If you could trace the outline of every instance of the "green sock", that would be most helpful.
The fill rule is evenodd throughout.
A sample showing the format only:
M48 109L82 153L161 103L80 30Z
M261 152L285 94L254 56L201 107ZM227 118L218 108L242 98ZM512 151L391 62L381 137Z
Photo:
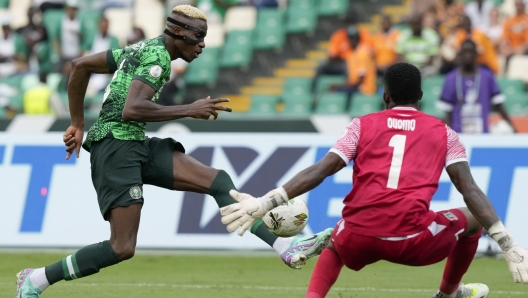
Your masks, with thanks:
M68 281L88 276L99 272L100 269L119 263L119 261L109 241L105 241L87 246L81 249L74 254L67 257L49 266L45 267L45 273L50 285L62 280L66 280Z
M238 190L234 185L229 175L223 170L220 169L211 186L208 194L214 197L217 203L220 208L236 203L236 202L229 194L230 189ZM270 232L263 224L263 220L258 220L252 225L251 229L251 233L255 235L262 240L272 247L273 247L273 244L278 237Z
M270 232L265 226L262 219L258 219L251 227L250 232L255 235L262 240L272 247L274 243L278 237Z

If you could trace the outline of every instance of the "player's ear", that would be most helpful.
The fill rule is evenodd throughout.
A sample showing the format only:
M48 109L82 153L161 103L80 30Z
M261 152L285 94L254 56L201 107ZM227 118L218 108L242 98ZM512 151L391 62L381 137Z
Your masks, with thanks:
M418 100L421 100L423 97L423 90L421 90L420 93L420 95Z
M386 87L383 93L383 99L384 103L388 106L391 100L390 99L390 95L388 93Z

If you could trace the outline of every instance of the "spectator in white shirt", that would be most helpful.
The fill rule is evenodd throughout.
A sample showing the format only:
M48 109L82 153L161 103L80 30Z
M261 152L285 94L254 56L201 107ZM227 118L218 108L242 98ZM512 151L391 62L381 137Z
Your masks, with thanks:
M491 11L494 7L493 2L489 0L475 0L466 4L464 11L466 15L470 18L474 28L484 31L489 27L490 23L490 15Z
M55 41L56 47L61 58L61 62L72 60L81 56L82 55L81 46L82 37L81 30L81 23L77 16L77 1L73 0L68 0L66 4L66 15L63 19L61 25L59 39Z
M2 29L2 36L0 39L0 77L7 76L13 74L17 71L15 62L16 54L16 50L14 34L10 28L10 24L11 20L8 16L4 16L1 21Z

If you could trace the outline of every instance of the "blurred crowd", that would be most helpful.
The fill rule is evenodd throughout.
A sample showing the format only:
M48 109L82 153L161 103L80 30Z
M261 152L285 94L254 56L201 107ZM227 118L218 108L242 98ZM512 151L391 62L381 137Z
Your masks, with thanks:
M135 0L33 0L27 12L28 23L18 28L12 28L12 18L8 11L0 14L0 21L2 28L0 35L0 118L5 117L10 118L17 113L34 114L53 114L59 116L68 116L67 85L71 69L71 61L79 57L136 43L146 38L143 28L131 25L125 42L109 32L111 20L105 17L105 10L112 8L132 8L135 4ZM257 8L266 7L277 7L285 3L280 0L154 0L162 3L166 13L170 12L175 5L190 4L198 7L207 14L209 23L222 22L227 9L233 6L252 5ZM101 107L104 90L111 79L110 75L93 75L89 83L85 103L87 116L96 116ZM171 79L164 89L159 99L161 104L173 105L178 101L174 99L183 84L182 76L186 69L187 63L179 59L173 62ZM160 25L165 20L160 19Z
M330 37L328 49L328 60L318 67L312 86L314 89L321 75L345 75L349 78L344 84L330 85L330 91L345 92L349 95L349 105L355 93L370 95L380 92L383 88L379 83L385 69L394 62L408 62L420 68L424 77L445 75L457 70L461 63L461 46L468 39L476 45L475 63L491 73L493 77L508 71L510 58L515 55L528 55L528 16L526 9L525 0L515 0L515 13L507 17L492 0L457 1L453 0L415 1L414 10L403 22L393 24L390 16L383 16L377 31L372 33L357 23L357 17L351 14L347 17L343 26ZM504 119L510 119L505 114Z

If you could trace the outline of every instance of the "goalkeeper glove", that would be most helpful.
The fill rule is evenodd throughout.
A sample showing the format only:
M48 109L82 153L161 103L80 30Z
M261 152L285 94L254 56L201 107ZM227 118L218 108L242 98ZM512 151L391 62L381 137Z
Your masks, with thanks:
M261 218L270 210L288 201L288 197L286 191L281 187L267 193L264 197L256 198L248 194L242 193L231 189L230 194L238 203L229 205L220 209L222 217L221 219L222 223L226 224L228 232L233 232L239 228L238 235L241 236L250 228L255 221Z
M505 228L501 221L498 221L489 228L488 231L492 239L496 241L504 252L504 257L513 276L514 282L519 283L521 282L528 283L528 251L518 246L510 233Z

